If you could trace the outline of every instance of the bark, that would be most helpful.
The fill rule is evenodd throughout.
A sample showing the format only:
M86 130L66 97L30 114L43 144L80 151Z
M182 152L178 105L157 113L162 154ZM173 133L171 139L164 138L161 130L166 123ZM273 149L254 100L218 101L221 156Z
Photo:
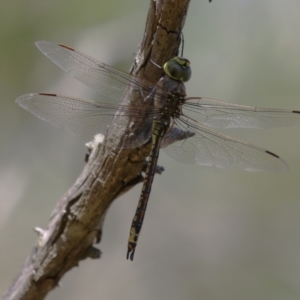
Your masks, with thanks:
M35 228L39 235L39 239L29 255L19 273L4 296L4 300L13 299L44 299L47 294L58 285L61 279L67 271L78 265L80 261L89 258L99 258L101 253L93 244L101 242L102 225L107 211L113 200L144 179L141 174L145 164L145 159L150 151L150 143L134 149L109 149L102 145L96 143L93 147L90 157L83 171L74 184L57 203L46 230ZM131 73L147 79L152 82L157 82L162 75L162 71L154 64L161 65L172 57L178 54L182 30L185 20L189 3L189 0L151 0L144 35L132 67ZM126 245L124 245L124 260L126 252Z

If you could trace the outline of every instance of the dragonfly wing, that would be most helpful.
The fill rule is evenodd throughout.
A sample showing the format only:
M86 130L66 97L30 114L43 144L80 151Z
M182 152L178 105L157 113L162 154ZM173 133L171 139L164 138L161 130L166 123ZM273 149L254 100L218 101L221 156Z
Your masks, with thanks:
M167 147L175 142L180 141L178 140L183 140L195 135L195 133L190 131L186 131L178 128L179 127L173 127L171 130L166 133L162 140L161 145L160 147L163 148Z
M300 125L300 111L293 111L277 109L265 109L235 104L216 100L207 98L187 98L187 102L183 106L183 112L186 117L215 128L232 128L236 127L243 128L266 128L283 127Z
M37 41L36 45L40 51L58 66L72 76L93 89L97 91L102 95L112 100L116 100L119 102L123 97L126 87L131 86L131 88L135 88L141 93L140 97L144 99L151 93L155 85L140 78L118 70L70 47L45 41Z
M288 168L286 162L276 155L266 150L244 142L217 133L201 126L192 128L189 126L189 130L194 131L195 135L182 141L177 142L164 149L167 154L176 160L180 162L188 163L207 166L211 166L219 168L238 168L250 171L262 171L279 172L286 171Z
M78 99L54 94L33 93L21 96L16 101L19 105L41 119L50 123L68 132L82 137L87 140L91 140L94 135L100 133L104 135L109 134L116 143L121 136L127 135L128 137L125 147L131 148L141 145L148 141L151 135L151 124L153 116L149 113L147 115L145 110L138 110L137 108L130 110L127 106L98 103L91 101ZM128 125L130 117L135 117L143 126ZM114 117L118 122L114 122L112 126L108 130L108 126L113 120Z

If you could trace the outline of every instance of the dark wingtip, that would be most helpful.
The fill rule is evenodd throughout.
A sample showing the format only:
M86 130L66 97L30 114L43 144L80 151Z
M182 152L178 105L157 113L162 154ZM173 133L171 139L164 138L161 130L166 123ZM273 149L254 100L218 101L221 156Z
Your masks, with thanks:
M286 172L289 168L287 163L280 157L274 153L267 150L264 152L276 158L279 161L277 161L279 164L277 168L272 170L271 171L279 173L282 172Z
M294 111L291 112L295 113L300 114L300 111L294 110Z
M44 96L56 97L57 95L57 94L43 93L39 93L39 95Z
M58 94L44 93L39 93L39 95L44 96L49 96L56 97L57 95Z
M57 44L60 46L69 50L74 51L76 50L66 45L62 44Z
M280 157L272 152L271 152L267 150L265 152L279 159Z

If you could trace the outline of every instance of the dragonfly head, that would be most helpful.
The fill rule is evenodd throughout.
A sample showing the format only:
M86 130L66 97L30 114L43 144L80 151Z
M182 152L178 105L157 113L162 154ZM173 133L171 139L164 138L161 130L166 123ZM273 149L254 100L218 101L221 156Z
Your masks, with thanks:
M190 79L191 75L190 61L182 57L173 57L173 58L166 62L163 67L164 71L167 75L173 79L180 81L186 82Z

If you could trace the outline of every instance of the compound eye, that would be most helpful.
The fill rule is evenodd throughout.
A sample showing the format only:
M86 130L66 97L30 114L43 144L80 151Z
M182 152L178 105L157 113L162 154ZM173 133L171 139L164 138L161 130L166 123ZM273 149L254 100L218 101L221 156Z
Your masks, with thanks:
M164 64L164 70L167 75L172 78L176 80L185 82L189 80L191 76L191 72L190 63L187 59L179 57L175 57L170 60Z

